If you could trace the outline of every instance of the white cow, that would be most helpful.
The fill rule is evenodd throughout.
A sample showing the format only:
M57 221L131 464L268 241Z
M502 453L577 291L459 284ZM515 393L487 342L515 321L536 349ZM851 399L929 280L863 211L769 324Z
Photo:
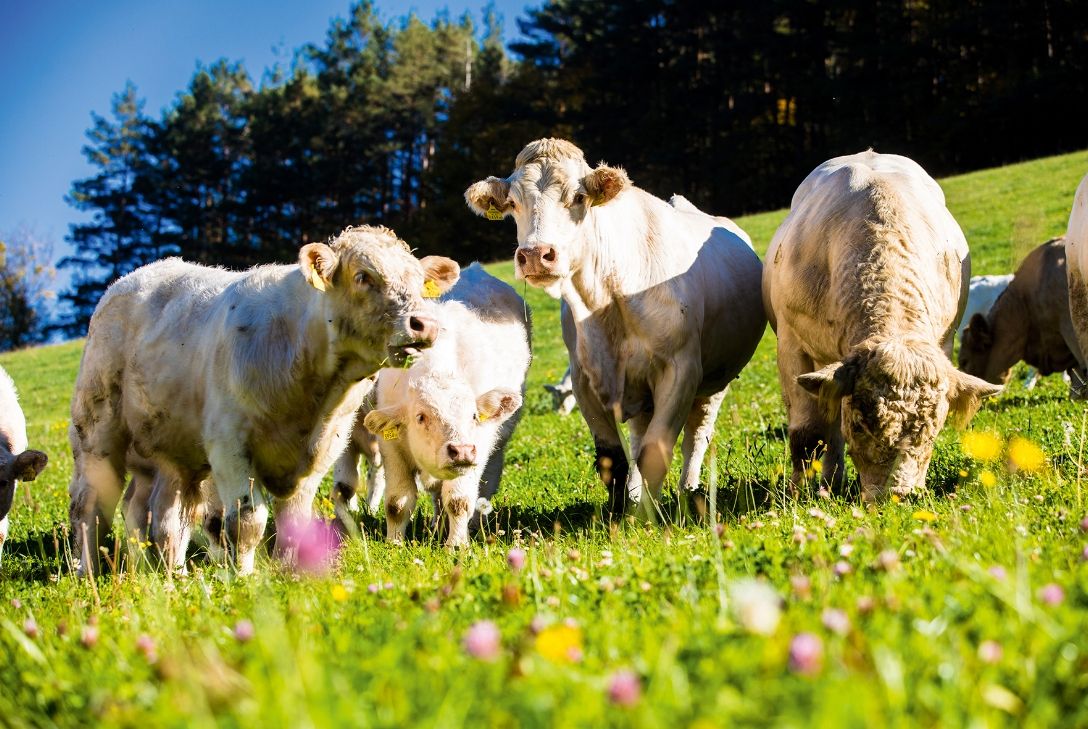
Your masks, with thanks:
M267 516L265 491L273 497L275 509L291 518L309 518L317 485L343 448L367 385L359 383L387 362L400 362L434 342L438 324L422 312L425 281L442 291L457 281L458 264L443 257L413 258L406 244L384 227L349 228L329 244L313 243L301 248L298 265L269 265L239 273L167 259L141 268L110 286L92 317L72 403L70 439L76 464L70 488L70 520L74 551L83 572L94 569L100 542L110 529L130 452L154 465L151 504L137 497L129 528L143 528L151 512L151 536L169 566L182 568L191 525L202 502L200 481L210 476L226 515L220 522L242 573L251 572Z
M1013 273L1003 275L983 275L971 277L970 281L967 301L957 331L957 336L962 341L963 333L974 315L979 314L985 316L991 309L997 300L1013 280Z
M0 555L8 535L9 525L9 516L19 481L33 481L47 465L48 456L40 451L27 449L28 442L24 415L18 401L14 383L4 369L0 367Z
M915 162L900 156L868 152L830 159L815 169L802 183L793 197L790 213L777 231L768 251L763 280L764 302L778 339L779 376L788 413L794 485L800 485L813 458L822 455L822 474L837 488L843 481L843 442L848 442L866 500L879 500L890 492L905 493L923 485L935 438L950 412L969 419L982 399L1002 389L954 369L950 360L952 339L967 298L970 264L967 241L946 207L942 189Z
M641 479L645 479L650 497L642 499L648 514L657 503L679 433L684 430L682 490L698 489L701 465L726 388L752 356L767 323L760 298L761 263L733 222L703 213L680 197L672 205L632 185L624 170L603 165L590 169L580 148L562 139L541 139L528 144L517 156L513 173L506 178L490 177L469 187L464 195L471 209L494 220L512 214L517 224L516 276L564 300L563 328L576 400L595 440L597 471L610 490L610 511L622 514L629 500L642 497ZM630 451L638 466L628 481L628 462L617 425L621 421L630 423Z
M463 270L461 279L431 311L442 327L436 344L407 369L384 369L379 373L374 409L365 415L365 428L381 436L380 445L386 480L385 502L388 540L401 542L417 501L416 476L429 491L440 496L441 507L448 520L447 547L466 545L469 525L480 497L488 499L497 491L503 468L505 447L519 418L530 359L530 323L527 306L513 288L486 273L477 263Z
M1088 333L1088 262L1088 174L1081 181L1075 194L1065 239L1069 304L1072 326L1079 351L1074 352L1078 357L1079 371L1084 372L1088 363L1084 358L1088 356ZM1083 382L1074 382L1071 386L1071 395L1077 399L1088 399L1088 386Z

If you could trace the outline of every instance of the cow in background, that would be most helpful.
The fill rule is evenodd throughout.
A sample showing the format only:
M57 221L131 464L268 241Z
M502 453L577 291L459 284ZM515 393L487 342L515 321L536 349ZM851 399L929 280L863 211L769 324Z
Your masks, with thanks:
M38 450L28 450L25 416L19 404L14 383L5 370L0 367L0 556L8 535L9 525L9 513L13 504L19 481L34 481L48 463L48 455Z

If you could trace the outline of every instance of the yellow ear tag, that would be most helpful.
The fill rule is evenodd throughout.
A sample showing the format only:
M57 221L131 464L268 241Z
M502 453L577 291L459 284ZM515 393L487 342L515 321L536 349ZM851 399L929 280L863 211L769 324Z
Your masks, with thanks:
M480 412L479 414L478 412L478 420L481 424L482 423L488 420L489 416L485 413Z
M399 428L395 426L384 429L382 432L383 439L387 441L396 440L399 436Z
M436 282L432 280L428 280L424 283L422 296L425 298L437 298L442 294Z
M315 269L312 269L310 273L310 284L316 289L322 292L326 292L326 287L324 281Z
M485 215L489 220L496 221L503 219L503 213L497 209L492 202L485 214Z

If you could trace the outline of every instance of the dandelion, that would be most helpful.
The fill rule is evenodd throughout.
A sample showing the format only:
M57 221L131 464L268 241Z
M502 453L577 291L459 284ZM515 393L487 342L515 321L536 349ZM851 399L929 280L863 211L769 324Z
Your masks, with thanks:
M918 510L913 513L912 517L913 519L929 523L935 522L938 518L936 514L927 510Z
M516 547L509 550L507 554L507 563L511 570L516 573L521 571L525 567L527 556L525 550Z
M561 663L577 663L583 658L581 629L569 623L563 623L545 628L535 637L535 645L537 652L552 662Z
M1020 471L1031 472L1038 471L1046 465L1046 456L1042 449L1034 443L1022 437L1013 437L1009 444L1008 454L1009 460L1013 467Z
M1003 655L1003 650L1000 644L992 640L986 640L978 645L978 656L981 661L988 664L995 664L999 662Z
M81 644L84 648L91 649L95 647L99 638L99 630L93 625L87 625L82 628L80 640Z
M963 435L961 444L963 452L972 459L985 462L994 460L1000 454L1001 446L1001 439L994 434L986 432L968 432Z
M629 707L638 703L641 698L642 689L639 677L634 671L624 669L614 673L609 681L608 694L610 702L618 706Z
M255 635L255 630L251 621L244 619L237 622L232 632L234 639L240 643L246 643L253 639Z
M1040 600L1047 605L1054 606L1061 604L1064 600L1065 595L1063 589L1055 583L1049 583L1042 588L1039 593Z
M1007 579L1007 573L1004 567L997 565L989 567L988 573L996 580L1003 581Z
M473 624L465 634L463 641L464 650L471 656L479 660L490 662L495 660L501 655L501 635L498 628L493 621L483 620Z
M990 470L984 470L979 473L979 481L984 487L991 488L995 486L997 482L996 476Z
M27 618L23 624L23 631L26 636L32 640L36 640L39 634L39 629L36 621L32 618Z
M731 589L734 610L738 621L744 629L750 633L767 636L774 633L779 623L781 615L781 599L777 592L765 582L749 579L737 582Z
M789 649L789 667L791 671L804 675L812 675L818 672L822 666L823 652L823 644L819 637L811 633L799 633L792 639Z
M344 585L337 583L332 586L331 591L331 595L334 601L339 602L346 602L349 596L348 591Z
M839 635L844 635L849 632L851 626L849 618L845 612L840 609L832 608L828 608L823 611L821 618L822 623L828 630Z

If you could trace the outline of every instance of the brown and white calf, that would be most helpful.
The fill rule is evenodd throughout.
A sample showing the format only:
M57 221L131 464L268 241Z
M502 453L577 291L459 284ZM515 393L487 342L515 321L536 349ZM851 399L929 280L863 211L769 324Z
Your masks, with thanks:
M1061 236L1038 246L1024 258L1007 287L988 310L973 314L962 334L958 365L962 371L997 384L1006 384L1013 365L1023 360L1044 375L1060 372L1068 372L1076 390L1076 384L1085 381L1079 362L1083 361L1073 328L1069 304L1065 242Z
M564 139L542 139L530 143L517 155L514 171L506 178L490 177L469 187L464 195L471 209L492 219L513 215L517 226L516 277L563 299L563 334L570 358L574 394L595 441L597 471L610 489L610 509L617 514L642 496L642 478L652 499L642 499L649 514L659 497L680 431L684 430L682 489L698 489L701 465L726 388L751 358L767 324L760 296L761 263L738 228L727 219L710 216L679 197L670 204L632 185L624 170L603 165L591 169L580 149ZM637 466L630 474L618 423L629 422L632 454Z
M143 528L149 510L152 516L151 535L169 566L182 567L190 527L202 502L200 482L210 476L225 512L222 527L235 552L239 572L250 573L267 518L266 493L272 496L277 513L308 519L317 485L343 448L368 385L361 383L385 363L402 361L433 343L439 325L422 311L425 280L444 290L456 281L459 266L447 258L414 259L406 244L385 228L349 228L328 244L314 243L301 248L298 265L267 265L239 273L168 259L145 266L112 284L93 314L73 398L69 436L76 464L70 488L70 519L74 551L83 572L94 569L101 540L110 529L130 453L152 464L154 502L148 510L140 497L130 528Z
M7 539L9 528L9 514L13 504L19 481L33 481L48 464L48 456L40 451L27 449L28 444L25 417L19 404L14 383L5 370L0 367L0 555Z
M407 369L384 369L379 373L374 409L365 415L365 428L378 435L386 481L385 502L388 540L402 541L417 501L416 476L435 498L448 520L447 546L461 546L468 542L468 528L480 497L490 499L497 490L504 466L505 448L520 416L530 358L530 323L527 305L511 287L488 274L476 263L463 270L460 281L433 307L432 315L441 325L439 340Z
M1088 175L1086 175L1076 189L1065 240L1067 267L1067 277L1071 325L1077 347L1071 349L1078 358L1079 371L1083 373L1088 362L1083 358L1088 351L1088 221ZM1078 399L1088 398L1085 385L1074 378L1072 392L1073 396Z
M764 302L777 337L779 375L787 410L794 485L800 484L811 461L822 453L822 474L835 486L843 484L843 444L848 443L865 499L880 500L890 492L904 493L923 486L935 438L950 413L967 420L983 398L998 393L1001 388L956 370L949 359L953 337L967 297L970 265L967 241L947 208L941 187L912 159L870 151L832 159L818 166L802 183L793 197L790 213L775 234L767 254L763 279Z

